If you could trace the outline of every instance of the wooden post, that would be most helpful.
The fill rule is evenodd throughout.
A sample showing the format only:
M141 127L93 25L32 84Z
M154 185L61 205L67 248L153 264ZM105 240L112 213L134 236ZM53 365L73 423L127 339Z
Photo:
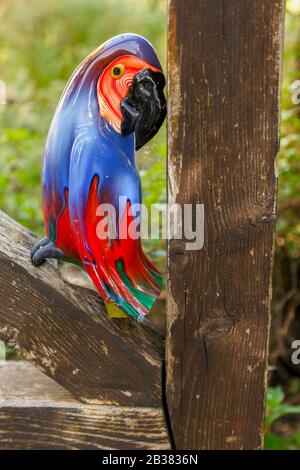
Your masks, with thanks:
M275 161L279 145L280 80L284 15L284 0L255 0L169 0L169 163L169 203L204 204L205 218L204 248L198 251L187 251L184 241L170 240L168 252L168 272L167 401L176 449L261 449L263 437L264 400L266 388L267 358L270 313L273 233L275 224L276 174Z

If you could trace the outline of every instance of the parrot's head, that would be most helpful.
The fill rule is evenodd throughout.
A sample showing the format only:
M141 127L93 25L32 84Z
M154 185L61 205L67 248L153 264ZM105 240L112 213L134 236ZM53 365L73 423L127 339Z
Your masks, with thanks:
M163 90L165 85L165 80L162 69L152 46L144 37L129 34L116 37L121 39L122 47L118 54L114 53L113 58L100 74L97 84L97 95L101 117L107 120L111 127L117 132L125 136L134 132L136 149L138 150L154 136L162 125L166 115L166 101Z

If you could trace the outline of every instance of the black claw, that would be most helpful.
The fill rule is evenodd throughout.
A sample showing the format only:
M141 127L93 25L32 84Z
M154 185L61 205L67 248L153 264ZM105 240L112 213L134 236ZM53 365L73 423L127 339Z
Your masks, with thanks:
M36 243L32 249L30 254L31 258L33 257L36 252L39 248L48 244L49 243L49 239L46 237L44 237Z
M31 252L31 260L33 265L37 267L41 265L44 261L46 258L50 258L61 259L65 257L63 251L59 249L54 246L53 242L49 242L49 238L45 237L37 243L34 247Z

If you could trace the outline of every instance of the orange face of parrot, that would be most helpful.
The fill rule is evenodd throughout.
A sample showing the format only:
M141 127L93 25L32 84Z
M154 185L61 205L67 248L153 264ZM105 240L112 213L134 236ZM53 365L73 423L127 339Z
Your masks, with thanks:
M135 132L136 138L136 149L140 148L149 140L153 137L160 127L166 115L166 103L163 91L165 80L162 72L141 59L131 55L123 55L111 62L104 70L98 79L97 92L99 107L101 116L107 120L110 125L115 131L124 135Z

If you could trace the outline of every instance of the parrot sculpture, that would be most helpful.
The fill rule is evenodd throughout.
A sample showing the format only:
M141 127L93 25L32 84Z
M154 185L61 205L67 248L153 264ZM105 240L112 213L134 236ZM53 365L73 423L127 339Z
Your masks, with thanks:
M157 133L166 116L166 103L164 92L165 80L161 66L153 46L144 38L135 34L125 34L114 37L100 46L81 63L71 77L63 93L51 123L45 147L42 182L43 208L46 236L34 246L31 252L32 263L37 267L47 258L57 258L78 264L84 267L96 286L102 298L108 303L113 303L135 320L143 320L161 292L161 275L143 253L140 237L119 236L121 228L125 232L130 223L140 224L138 218L131 210L132 205L141 204L141 181L135 162L135 150L139 149ZM111 204L116 210L117 216L113 236L98 238L97 225L102 220L97 209L101 204Z

